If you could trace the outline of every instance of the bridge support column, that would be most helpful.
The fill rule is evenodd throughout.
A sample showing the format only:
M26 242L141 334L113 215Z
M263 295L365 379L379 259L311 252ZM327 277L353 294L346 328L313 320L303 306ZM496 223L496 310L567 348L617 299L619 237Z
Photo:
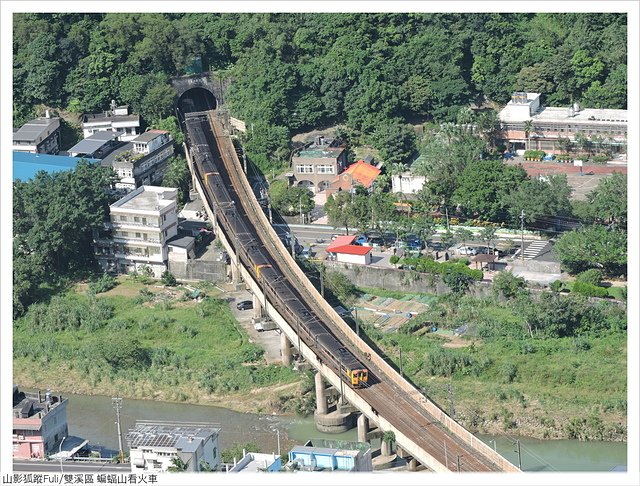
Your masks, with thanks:
M367 442L367 435L369 427L369 422L367 417L362 413L357 420L357 426L358 442Z
M407 463L407 470L412 471L417 471L418 462L415 458L411 458Z
M254 316L256 318L261 318L263 314L263 308L262 303L258 296L254 293L252 298L253 302Z
M390 456L391 454L391 446L390 442L384 441L384 439L381 443L381 455L384 456Z
M291 343L283 331L280 336L281 346L281 351L282 361L283 365L287 366L291 366Z
M315 376L315 388L316 394L317 414L326 415L328 411L327 399L325 385L321 373L317 372Z

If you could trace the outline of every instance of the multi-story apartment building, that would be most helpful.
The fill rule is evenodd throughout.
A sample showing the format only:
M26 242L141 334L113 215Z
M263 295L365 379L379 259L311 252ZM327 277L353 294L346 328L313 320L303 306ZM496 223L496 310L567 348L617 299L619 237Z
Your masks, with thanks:
M96 234L94 240L95 256L103 269L110 272L127 273L140 270L144 267L148 267L155 277L159 277L167 268L168 253L166 241L177 234L177 222L176 205L177 189L164 187L142 186L110 205L110 220L107 226L111 234Z
M112 100L110 110L103 112L83 115L82 126L85 139L86 138L97 132L104 131L121 132L121 141L130 141L137 137L140 132L140 115L129 113L129 107L126 105L120 106L116 106L115 101Z
M204 470L217 471L220 467L220 457L218 439L220 429L211 424L205 423L185 423L171 422L157 423L146 421L137 421L135 426L126 437L130 450L130 461L132 473L166 472L173 466L176 459L180 459L185 464L187 472L196 472Z
M57 452L55 448L68 434L66 410L68 399L58 396L53 396L50 392L46 392L43 397L41 393L28 393L19 391L18 386L14 384L13 389L13 458L18 459L44 458L52 453Z
M41 153L48 154L58 154L60 147L60 117L50 117L48 109L45 117L40 117L30 121L23 125L20 129L14 130L13 137L13 150L19 152Z
M168 160L174 154L173 140L169 132L162 130L150 130L111 152L101 161L101 165L114 168L119 180L114 186L118 189L128 191L144 185L160 184L168 167Z
M339 147L335 146L335 141L318 137L314 144L306 149L299 152L296 156L292 157L292 166L293 172L291 175L295 184L306 187L314 193L323 191L329 187L334 179L345 169L347 162L347 155L345 147Z
M509 144L511 150L542 150L549 153L559 153L567 149L563 145L567 140L575 145L579 133L596 144L609 146L613 152L624 150L626 143L628 114L627 110L611 109L582 109L577 102L570 107L546 107L541 105L541 93L515 92L510 101L499 114L502 127L502 140Z

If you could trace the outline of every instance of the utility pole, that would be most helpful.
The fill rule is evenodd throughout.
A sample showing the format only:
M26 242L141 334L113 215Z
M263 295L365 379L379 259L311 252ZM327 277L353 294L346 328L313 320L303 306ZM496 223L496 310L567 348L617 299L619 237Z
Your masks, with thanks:
M453 392L452 385L451 381L450 381L447 386L448 390L449 413L450 418L454 418L455 413L453 399Z
M521 221L521 260L524 261L524 225L525 211L523 210L522 209L520 217Z
M520 441L518 440L516 440L514 444L516 447L515 453L516 451L518 455L518 467L521 471L522 469L522 463L521 456Z
M119 454L120 462L123 463L124 461L124 454L122 442L121 426L120 415L120 410L122 407L122 398L112 397L112 403L116 413L117 422L116 420L117 428L118 440L119 448Z
M400 373L402 377L404 377L403 372L403 365L402 354L402 350L399 346L399 350L400 366Z
M280 438L280 433L278 428L276 428L277 440L277 446L278 454L280 457L281 453Z
M304 224L304 220L303 216L302 207L301 194L299 197L299 206L300 220L301 224Z
M446 221L447 230L449 233L450 229L449 219L448 212L448 206L445 205Z
M62 439L59 446L59 457L61 474L64 474L63 469L63 463L61 451L62 451L62 447L63 443L67 437L66 436L62 438Z
M446 440L443 440L444 444L445 462L446 467L448 470L448 460L447 447Z
M319 271L320 277L320 282L321 294L324 299L324 266L321 262Z

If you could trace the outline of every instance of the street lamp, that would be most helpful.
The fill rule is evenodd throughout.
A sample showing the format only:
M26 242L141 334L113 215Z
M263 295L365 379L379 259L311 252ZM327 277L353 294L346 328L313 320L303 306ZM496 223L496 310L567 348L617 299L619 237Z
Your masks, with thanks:
M66 438L66 436L62 438L62 439L59 446L59 458L60 464L61 474L63 474L63 465L61 452L63 443Z

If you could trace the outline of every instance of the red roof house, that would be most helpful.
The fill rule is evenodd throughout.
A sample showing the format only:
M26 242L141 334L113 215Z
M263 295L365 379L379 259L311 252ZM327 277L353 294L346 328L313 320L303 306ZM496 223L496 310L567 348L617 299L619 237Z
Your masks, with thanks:
M331 259L335 259L336 261L345 263L370 264L372 259L372 247L365 247L357 245L353 245L352 243L356 237L354 234L349 236L339 236L328 246L326 251L330 256Z

